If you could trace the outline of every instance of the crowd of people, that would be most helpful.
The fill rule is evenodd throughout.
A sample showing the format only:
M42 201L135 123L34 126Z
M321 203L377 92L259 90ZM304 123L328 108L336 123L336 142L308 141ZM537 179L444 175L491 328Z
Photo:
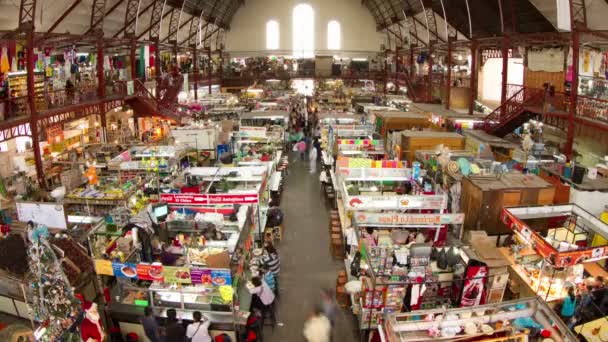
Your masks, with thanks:
M571 327L600 318L605 316L608 311L608 287L605 279L601 276L597 276L592 281L588 281L584 287L576 289L573 287L568 287L568 294L558 307L559 313L564 322Z

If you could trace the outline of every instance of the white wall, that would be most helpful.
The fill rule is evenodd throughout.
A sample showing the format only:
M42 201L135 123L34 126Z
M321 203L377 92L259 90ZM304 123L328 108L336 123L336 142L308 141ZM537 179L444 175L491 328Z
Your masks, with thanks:
M234 52L265 52L266 48L265 30L267 21L273 19L279 21L280 33L280 39L279 50L287 52L292 51L292 11L297 4L305 2L312 6L315 14L315 37L314 42L317 53L327 53L327 23L332 20L337 20L341 25L343 51L379 51L384 35L376 31L374 19L368 9L362 5L360 0L310 0L306 1L290 0L254 0L246 2L236 13L231 23L231 28L226 35L226 49L234 56L239 54Z
M502 58L490 58L485 63L480 73L480 83L482 88L480 92L481 99L491 101L501 101L502 75ZM508 67L507 84L523 84L523 77L524 71L523 66L523 62L521 58L510 58L508 62Z
M587 26L593 30L604 30L608 29L608 21L605 19L608 14L608 4L603 0L585 0L587 19ZM557 25L557 9L556 0L530 0L544 16L556 27Z

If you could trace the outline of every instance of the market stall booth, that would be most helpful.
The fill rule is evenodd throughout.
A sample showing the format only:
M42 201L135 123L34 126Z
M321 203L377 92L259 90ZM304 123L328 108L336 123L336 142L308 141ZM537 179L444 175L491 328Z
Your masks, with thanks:
M373 111L373 115L375 119L376 130L378 131L386 143L388 134L394 131L414 130L418 130L430 127L430 121L426 115L422 113L412 111L408 112L396 111Z
M160 196L161 201L170 204L180 204L179 208L169 205L169 215L166 221L190 221L189 226L193 225L197 210L187 210L190 204L196 208L202 205L219 205L248 204L253 206L253 214L256 218L254 233L256 237L260 238L266 225L267 215L271 193L269 183L273 170L274 162L266 162L261 165L234 167L218 167L190 168L185 170L183 175L179 177L172 185L172 189ZM179 226L174 231L179 232Z
M526 342L534 338L539 341L574 342L577 338L560 319L551 308L539 298L529 298L478 306L474 307L427 310L408 313L396 313L388 316L384 325L380 327L383 342L398 342L431 341L437 340L448 341Z
M601 266L597 265L598 261L608 258L608 225L578 206L570 204L566 205L515 207L507 207L502 210L501 221L514 233L515 243L509 248L500 248L501 252L511 261L510 271L516 283L512 284L513 291L521 296L539 296L549 303L564 299L570 286L584 290L586 275L593 277L606 275Z
M240 126L261 127L266 127L276 125L280 126L286 129L289 123L289 112L286 110L268 110L264 111L257 111L245 112L241 114L240 119Z
M322 135L322 159L325 165L334 165L334 158L337 157L339 149L338 140L340 139L363 140L367 139L372 140L375 129L374 125L366 124L331 124L327 130L327 142L325 145L325 140Z
M415 159L416 150L435 150L442 145L451 149L452 150L463 150L465 145L464 137L458 133L450 132L415 131L403 131L401 138L401 148L399 152L399 159L407 161L411 164Z
M515 144L506 140L489 134L481 130L464 130L463 133L466 139L465 145L465 149L476 153L477 157L493 158L495 160L501 162L505 162L510 160L513 152L518 146Z
M104 278L113 277L117 280L110 289L111 301L107 303L112 319L118 323L124 336L132 331L143 337L142 315L145 307L152 307L156 317L166 318L168 309L175 309L183 320L191 321L194 310L202 312L211 322L210 332L212 336L225 333L235 340L241 325L245 325L251 298L246 286L253 242L252 209L249 205L234 206L218 205L187 205L190 210L198 210L193 225L184 224L178 225L177 219L169 220L177 213L169 211L169 207L181 206L178 200L169 204L161 202L153 207L151 216L162 225L157 235L148 228L136 225L112 232L106 226L98 234L94 243L96 256L95 267L97 275ZM111 236L117 233L120 237L114 242L104 240L101 236ZM157 238L168 244L155 245ZM116 256L112 254L111 249L119 250ZM164 234L165 221L168 235Z
M480 176L471 176L462 178L462 185L460 205L465 215L464 231L473 230L484 230L490 235L510 234L510 230L500 222L500 214L503 207L525 205L551 205L554 199L555 189L552 185L534 174L524 174L514 171L500 175Z

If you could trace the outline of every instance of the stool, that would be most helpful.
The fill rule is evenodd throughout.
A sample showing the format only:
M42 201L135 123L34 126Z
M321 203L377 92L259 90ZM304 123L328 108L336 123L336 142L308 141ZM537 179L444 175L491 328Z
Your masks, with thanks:
M281 241L282 239L282 233L283 229L282 225L274 227L273 228L273 238L277 241Z

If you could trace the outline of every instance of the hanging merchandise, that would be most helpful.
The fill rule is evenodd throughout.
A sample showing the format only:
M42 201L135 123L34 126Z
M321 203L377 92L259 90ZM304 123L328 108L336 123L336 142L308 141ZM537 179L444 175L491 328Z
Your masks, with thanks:
M10 67L8 55L8 49L5 47L3 47L2 50L2 55L0 61L0 72L5 73L7 73L10 69Z

